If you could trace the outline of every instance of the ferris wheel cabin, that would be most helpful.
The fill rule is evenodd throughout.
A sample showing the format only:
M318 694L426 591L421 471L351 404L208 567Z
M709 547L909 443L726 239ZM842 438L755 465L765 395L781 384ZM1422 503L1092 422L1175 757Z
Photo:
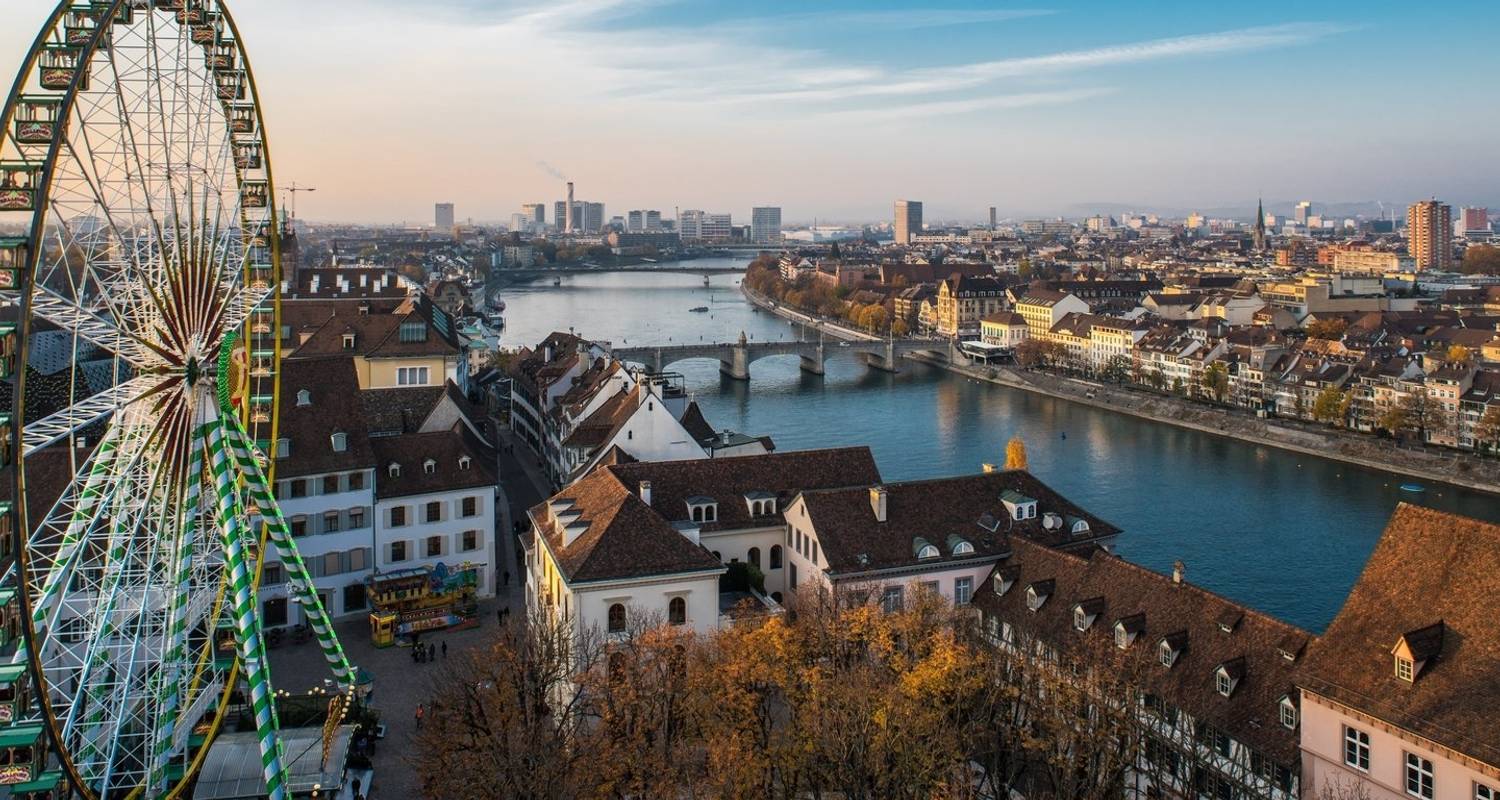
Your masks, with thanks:
M81 71L79 90L88 91L89 70L88 63L83 60L83 49L65 44L47 45L40 54L40 83L45 89L64 91L70 89L76 75Z
M17 289L20 283L21 272L26 266L29 249L27 240L19 237L0 237L0 289Z
M19 100L15 113L14 136L17 142L23 144L47 144L52 141L59 119L63 98L52 96L23 96Z
M33 211L36 204L36 192L41 182L43 171L42 165L25 162L0 162L0 211Z

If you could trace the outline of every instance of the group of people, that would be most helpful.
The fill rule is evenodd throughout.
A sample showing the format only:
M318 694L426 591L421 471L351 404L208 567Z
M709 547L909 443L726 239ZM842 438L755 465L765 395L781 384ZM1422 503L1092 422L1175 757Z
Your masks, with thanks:
M412 637L412 658L414 663L432 662L437 660L439 646L430 642L423 646L420 640L420 633L414 633ZM446 660L448 647L445 639L441 644L441 656Z

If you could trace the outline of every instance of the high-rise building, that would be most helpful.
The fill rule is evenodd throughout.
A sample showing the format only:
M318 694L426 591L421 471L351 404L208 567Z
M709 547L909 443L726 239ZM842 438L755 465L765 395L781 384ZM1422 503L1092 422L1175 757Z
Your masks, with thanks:
M437 203L435 206L435 228L440 231L451 231L455 223L455 212L453 203Z
M659 231L663 230L661 212L657 210L647 210L645 222L646 226L646 231Z
M526 217L531 225L538 230L546 224L545 204L541 203L522 204L521 209L522 215Z
M598 234L604 226L606 219L604 203L586 202L580 201L575 206L575 224L580 232L588 234ZM581 209L581 221L576 214Z
M1294 212L1294 222L1300 226L1306 226L1309 222L1309 218L1313 215L1312 204L1310 201L1301 201L1296 206Z
M992 206L989 209L989 228L994 231L997 227L997 211L996 207Z
M1488 209L1483 207L1466 207L1461 210L1458 233L1468 238L1483 237L1488 237L1491 232Z
M729 240L733 234L732 218L730 214L712 213L694 209L680 211L678 223L680 237L684 240Z
M1451 237L1452 226L1452 207L1434 199L1413 204L1408 208L1407 223L1408 254L1414 259L1416 270L1435 270L1446 271L1455 268Z
M895 244L910 244L912 235L919 233L923 230L923 207L921 201L897 200L895 204Z
M574 199L574 187L573 182L569 181L566 184L566 195L564 209L564 215L558 218L563 221L563 231L570 232L576 230L578 223L577 210Z
M777 244L781 242L781 207L754 207L752 210L751 241L758 244Z
M645 228L645 210L631 210L627 212L626 225L626 232L644 232Z

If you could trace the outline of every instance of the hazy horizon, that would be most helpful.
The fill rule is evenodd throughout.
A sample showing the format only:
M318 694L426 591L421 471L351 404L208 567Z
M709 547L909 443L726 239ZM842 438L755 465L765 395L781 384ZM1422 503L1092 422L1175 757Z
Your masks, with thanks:
M430 224L435 202L455 202L457 218L505 222L524 203L562 199L562 174L576 181L576 199L603 202L610 217L635 208L726 210L745 223L754 205L778 205L788 222L888 220L895 198L922 199L928 220L981 220L992 205L1002 217L1119 211L1168 212L1252 208L1255 198L1396 207L1433 195L1454 205L1500 205L1500 154L1490 133L1500 121L1494 66L1480 2L1444 4L1442 15L1409 4L1336 2L1305 10L1260 4L1159 3L1146 12L1129 5L1068 2L1000 7L985 3L829 2L814 10L782 0L753 5L675 0L560 0L551 3L436 0L418 5L381 0L259 0L232 4L263 96L278 182L318 187L297 199L298 215L311 220ZM12 75L53 2L13 0L0 10L0 69Z

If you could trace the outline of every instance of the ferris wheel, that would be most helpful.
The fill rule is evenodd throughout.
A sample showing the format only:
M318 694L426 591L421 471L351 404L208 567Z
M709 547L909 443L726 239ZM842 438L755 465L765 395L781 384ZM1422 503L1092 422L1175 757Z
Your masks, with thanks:
M217 731L231 713L255 721L269 797L283 798L288 790L255 595L263 563L279 560L342 689L352 693L353 675L271 492L279 358L279 238L267 141L250 64L229 10L218 0L63 0L47 19L24 61L0 119L0 381L0 461L11 493L0 511L0 779L14 796L177 797L189 785Z

